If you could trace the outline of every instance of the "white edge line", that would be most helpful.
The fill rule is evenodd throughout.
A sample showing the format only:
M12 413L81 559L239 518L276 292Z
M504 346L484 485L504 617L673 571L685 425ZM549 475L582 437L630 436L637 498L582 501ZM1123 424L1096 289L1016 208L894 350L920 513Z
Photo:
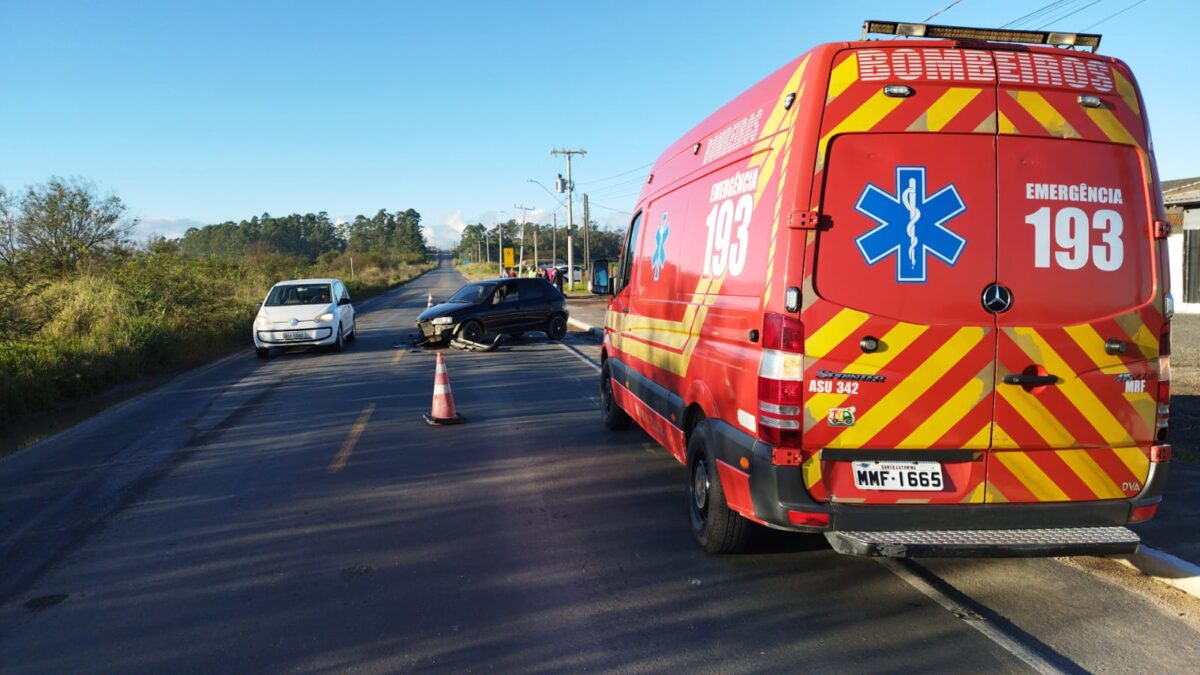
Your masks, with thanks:
M558 345L591 367L599 373L601 369L600 366L591 359L587 357L574 348L564 343L559 342Z
M967 607L962 606L894 559L888 558L876 558L879 563L914 588L936 602L945 609L1039 673L1054 674L1063 672L1034 651Z

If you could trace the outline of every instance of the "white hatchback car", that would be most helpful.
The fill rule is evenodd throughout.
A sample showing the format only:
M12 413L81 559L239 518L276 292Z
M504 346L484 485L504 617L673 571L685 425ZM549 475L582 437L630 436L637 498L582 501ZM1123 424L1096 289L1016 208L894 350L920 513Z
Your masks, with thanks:
M325 278L282 281L273 286L267 295L254 322L252 333L257 354L261 358L268 358L272 347L327 346L341 352L346 341L356 338L355 312L348 292L344 283L337 279Z

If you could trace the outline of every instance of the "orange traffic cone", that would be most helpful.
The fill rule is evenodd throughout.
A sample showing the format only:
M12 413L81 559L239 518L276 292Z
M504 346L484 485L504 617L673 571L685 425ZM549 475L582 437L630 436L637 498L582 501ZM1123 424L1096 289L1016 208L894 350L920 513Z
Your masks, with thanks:
M432 295L431 293L428 294L427 305L427 309L433 306Z
M425 414L424 419L431 425L440 425L459 424L465 422L465 418L456 412L443 354L439 352L436 358L436 368L431 413Z

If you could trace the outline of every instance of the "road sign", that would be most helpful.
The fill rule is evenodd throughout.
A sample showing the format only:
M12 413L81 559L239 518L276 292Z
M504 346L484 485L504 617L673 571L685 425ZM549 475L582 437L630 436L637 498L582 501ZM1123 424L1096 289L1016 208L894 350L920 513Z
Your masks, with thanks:
M510 247L505 247L503 250L503 258L505 267L514 267L514 249Z

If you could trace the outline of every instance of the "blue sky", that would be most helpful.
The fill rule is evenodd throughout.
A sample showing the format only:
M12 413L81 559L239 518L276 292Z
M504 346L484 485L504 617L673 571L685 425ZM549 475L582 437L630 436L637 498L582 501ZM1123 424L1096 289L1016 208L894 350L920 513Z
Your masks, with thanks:
M595 219L614 226L625 220L649 164L673 140L728 99L816 43L857 38L863 18L921 21L953 0L907 2L693 1L603 2L468 1L416 2L76 2L4 0L0 15L0 183L11 192L56 175L84 177L117 194L143 223L140 232L179 236L187 226L247 218L255 214L327 211L335 219L411 207L422 213L433 243L452 244L464 223L519 216L517 203L538 208L531 218L547 220L559 205L529 178L550 186L565 164L548 153L556 146L588 149L574 164L576 187L591 194ZM1200 23L1200 3L1183 0L1146 0L1091 30L1105 34L1101 51L1127 60L1139 79L1150 115L1160 170L1165 179L1200 175L1200 138L1195 121L1200 96L1191 76L1200 63L1200 40L1185 31ZM1051 0L963 0L931 22L998 27L1048 4ZM1136 0L1068 0L1048 16L1051 30L1079 30L1135 4Z

